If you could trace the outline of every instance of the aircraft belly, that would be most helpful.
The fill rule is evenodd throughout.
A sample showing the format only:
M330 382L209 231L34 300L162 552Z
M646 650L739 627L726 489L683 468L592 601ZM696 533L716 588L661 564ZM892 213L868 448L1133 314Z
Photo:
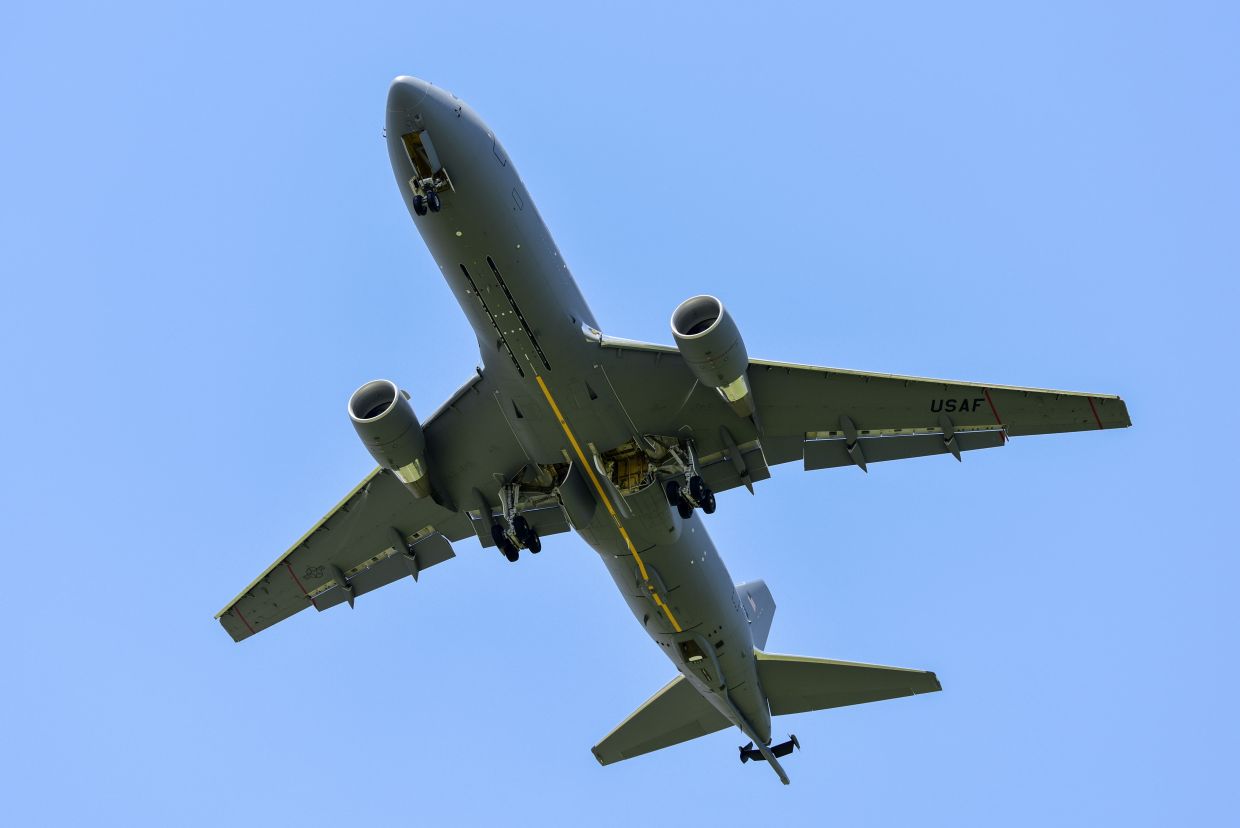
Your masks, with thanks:
M728 570L716 550L698 511L687 520L673 518L683 524L677 536L638 551L650 582L644 581L633 557L602 525L581 534L599 553L634 616L673 664L729 720L740 726L736 718L737 709L763 742L770 739L770 714L757 677L752 637ZM694 641L705 657L692 662L687 660L680 644ZM670 613L670 617L653 598L658 592Z
M508 372L531 383L534 374L554 374L561 362L587 361L582 322L597 327L594 317L512 163L485 123L467 106L433 87L425 97L401 111L389 111L387 127L389 152L399 188L417 228L454 295L476 332L488 371ZM439 163L450 176L452 190L441 193L443 205L440 212L417 215L411 204L415 195L408 180L416 173L401 138L407 133L422 130L433 139ZM576 351L584 358L573 360Z
M388 111L387 128L389 152L399 188L417 228L477 336L485 370L478 392L494 398L527 459L536 464L572 463L584 494L599 505L592 511L578 503L574 512L591 516L577 531L600 555L636 618L680 671L730 720L769 741L770 716L757 679L752 637L732 581L697 512L685 521L669 507L659 484L623 499L597 468L597 455L637 437L582 331L582 326L599 327L510 160L488 128L466 104L429 86ZM417 215L411 177L421 175L404 139L416 133L433 144L436 160L450 180L439 211ZM459 503L474 503L476 491L452 492ZM519 470L496 468L491 473L507 477Z

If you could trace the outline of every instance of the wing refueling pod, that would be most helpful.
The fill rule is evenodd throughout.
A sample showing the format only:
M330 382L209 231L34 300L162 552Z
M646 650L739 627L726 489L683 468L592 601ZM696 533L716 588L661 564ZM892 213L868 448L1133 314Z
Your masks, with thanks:
M702 384L716 389L738 416L753 417L756 409L747 373L749 364L747 351L736 324L719 299L708 295L699 295L686 300L677 307L671 318L671 329L679 351L695 376Z
M363 385L352 394L348 405L349 415L356 431L369 452L380 466L393 472L416 497L424 497L432 493L426 460L426 440L421 426L408 400L408 395L389 380L374 380Z

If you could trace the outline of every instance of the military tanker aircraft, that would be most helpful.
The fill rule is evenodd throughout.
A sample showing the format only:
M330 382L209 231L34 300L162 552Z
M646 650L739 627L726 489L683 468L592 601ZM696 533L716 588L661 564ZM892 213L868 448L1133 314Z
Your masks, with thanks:
M775 602L761 580L734 584L706 529L718 495L743 486L752 494L777 464L800 462L806 470L867 466L880 462L1001 447L1010 436L1129 427L1126 404L1115 396L898 376L751 359L733 318L718 298L704 294L685 300L670 316L674 347L615 338L601 330L502 144L478 115L459 98L420 79L396 77L387 97L386 140L396 183L411 217L478 339L482 365L434 414L420 422L399 385L383 378L362 385L347 402L350 420L378 467L216 616L238 642L307 608L325 611L454 557L454 542L477 543L512 562L540 551L544 538L573 529L596 551L638 621L679 673L591 749L603 766L734 726L748 743L738 749L740 761L765 761L787 785L780 759L800 746L795 737L773 745L772 716L856 704L941 690L933 672L766 653Z

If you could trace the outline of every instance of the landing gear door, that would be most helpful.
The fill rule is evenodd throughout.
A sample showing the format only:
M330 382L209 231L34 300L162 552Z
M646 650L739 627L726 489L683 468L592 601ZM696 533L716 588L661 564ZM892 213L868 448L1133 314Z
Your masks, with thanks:
M409 159L415 170L416 177L421 180L434 178L442 169L439 159L427 131L421 130L402 135L402 141Z

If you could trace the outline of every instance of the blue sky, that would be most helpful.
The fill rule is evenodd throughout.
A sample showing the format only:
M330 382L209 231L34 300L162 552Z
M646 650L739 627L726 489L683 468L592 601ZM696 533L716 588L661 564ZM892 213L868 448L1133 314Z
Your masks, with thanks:
M530 4L174 4L113 6L17 3L2 12L0 64L7 82L0 143L3 385L4 676L0 779L9 824L592 823L1027 825L1218 824L1236 810L1236 449L1232 436L1240 190L1237 13L1233 4L884 4L881 10L828 5L619 4L602 9ZM467 99L500 135L607 333L668 343L667 316L682 298L709 290L731 306L754 356L873 370L1122 394L1137 426L1127 431L1021 439L958 465L944 458L809 474L784 466L756 494L728 493L709 525L736 581L765 577L778 603L771 650L935 669L944 693L776 721L806 748L786 762L793 786L735 760L739 734L727 733L602 769L587 748L673 674L631 618L592 550L564 535L516 566L462 542L456 561L325 615L300 617L235 646L211 616L371 468L344 414L348 393L374 376L397 379L427 414L469 375L478 359L472 336L400 203L380 136L388 81L403 72L428 78Z

